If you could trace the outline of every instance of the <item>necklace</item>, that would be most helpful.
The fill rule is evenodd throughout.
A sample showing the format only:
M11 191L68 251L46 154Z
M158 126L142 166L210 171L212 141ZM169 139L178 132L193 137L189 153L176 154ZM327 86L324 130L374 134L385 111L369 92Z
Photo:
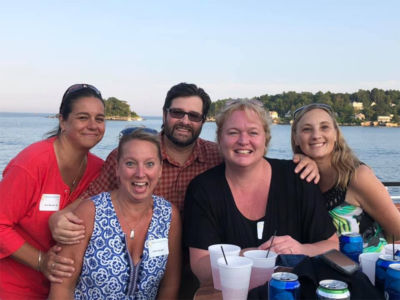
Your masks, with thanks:
M126 219L126 218L125 214L124 214L120 204L116 198L116 201L114 202L118 202L118 209L120 213L121 217L121 219L127 226L130 230L129 234L129 238L132 240L134 239L135 235L135 228L137 228L140 223L144 220L147 219L148 213L151 210L147 208L146 210L137 222L132 226Z
M78 178L81 172L82 167L86 159L86 155L85 155L81 162L79 167L78 172L72 182L71 187L71 191L74 188Z

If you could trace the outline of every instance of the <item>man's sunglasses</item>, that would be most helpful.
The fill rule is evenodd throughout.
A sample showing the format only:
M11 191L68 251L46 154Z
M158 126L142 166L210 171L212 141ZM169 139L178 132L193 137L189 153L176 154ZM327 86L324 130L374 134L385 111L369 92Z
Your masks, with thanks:
M144 132L149 134L156 135L158 134L158 131L154 129L145 127L130 127L122 130L119 135L119 138L123 138L122 137L130 134L138 130L140 130Z
M95 93L100 98L102 98L100 91L94 86L89 84L74 84L67 89L63 96L63 100L71 94L81 90L88 89L89 89Z
M180 119L184 118L185 115L187 115L190 121L195 122L200 122L204 120L204 116L201 114L196 112L190 111L191 112L186 112L180 109L174 108L167 108L166 110L170 115L171 117L176 119Z
M332 114L334 114L332 107L330 105L322 103L310 103L312 104L305 105L295 110L293 114L293 118L296 119L300 112L301 112L306 109L307 110L309 109L320 108L325 110Z

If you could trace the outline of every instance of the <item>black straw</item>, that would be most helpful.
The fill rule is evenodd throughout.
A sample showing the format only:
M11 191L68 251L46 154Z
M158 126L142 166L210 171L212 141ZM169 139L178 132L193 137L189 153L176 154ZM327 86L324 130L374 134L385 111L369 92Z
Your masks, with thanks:
M273 241L277 233L277 230L275 230L272 237L271 241L270 246L268 249L266 257L268 258L271 247L272 247Z
M226 263L227 266L228 264L223 248L222 244L221 247L222 253Z
M393 262L395 259L395 244L394 246L395 241L395 237L393 234L393 238L392 236L393 240L392 241L393 257Z

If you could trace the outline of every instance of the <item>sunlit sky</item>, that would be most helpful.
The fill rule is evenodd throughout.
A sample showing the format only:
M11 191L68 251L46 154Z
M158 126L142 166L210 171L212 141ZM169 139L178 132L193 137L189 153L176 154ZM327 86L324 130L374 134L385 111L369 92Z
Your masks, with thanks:
M113 96L128 102L133 110L142 115L161 115L161 109L166 93L171 86L180 82L196 83L209 93L213 101L224 98L249 97L292 91L355 92L359 89L400 89L400 1L337 0L295 1L113 1L0 1L0 112L39 112L56 113L63 93L70 84L84 82L93 84L101 90L104 98Z

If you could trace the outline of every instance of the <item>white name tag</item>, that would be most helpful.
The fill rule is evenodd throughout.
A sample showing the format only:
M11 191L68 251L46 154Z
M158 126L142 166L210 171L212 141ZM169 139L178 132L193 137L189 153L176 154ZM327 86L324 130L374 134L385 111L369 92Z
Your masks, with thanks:
M60 195L58 194L42 194L42 196L40 202L39 210L42 211L57 211L59 210L60 202Z
M163 255L167 255L169 254L168 243L168 239L166 238L162 238L160 239L152 240L148 242L149 248L149 257L151 258Z
M257 222L257 235L258 239L262 239L263 232L264 226L264 221L261 221Z

